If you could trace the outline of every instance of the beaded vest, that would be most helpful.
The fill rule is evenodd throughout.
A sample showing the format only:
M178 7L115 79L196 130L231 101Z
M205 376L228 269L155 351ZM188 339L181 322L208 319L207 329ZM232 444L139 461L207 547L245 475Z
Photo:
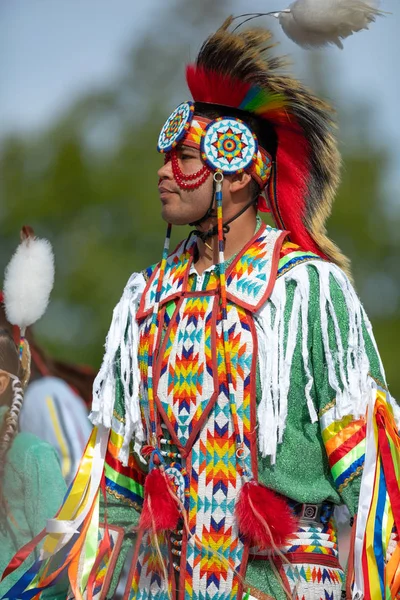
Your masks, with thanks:
M213 271L205 285L202 278L193 275L193 248L185 251L182 243L169 258L165 274L157 322L157 351L154 357L153 383L158 415L158 430L161 449L169 464L168 471L186 508L190 537L183 528L169 539L159 536L159 546L169 570L170 587L174 585L173 571L180 572L180 598L236 598L240 587L239 573L244 577L249 550L239 536L234 513L235 503L241 487L241 479L237 471L236 447L225 367L218 274ZM257 470L256 424L256 379L257 339L252 315L267 301L275 282L280 250L286 234L263 225L228 267L226 274L228 305L227 318L236 408L239 424L247 450L246 460L256 476ZM137 547L130 598L143 598L168 596L164 577L154 565L157 561L146 533ZM156 267L143 294L137 317L139 324L139 363L141 375L141 406L145 429L149 432L149 410L147 400L148 339L159 269Z

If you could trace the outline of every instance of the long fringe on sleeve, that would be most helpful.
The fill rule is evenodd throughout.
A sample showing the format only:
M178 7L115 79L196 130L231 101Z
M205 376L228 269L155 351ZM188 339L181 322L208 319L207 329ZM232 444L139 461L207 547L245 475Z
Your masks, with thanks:
M94 382L92 412L90 417L93 424L97 425L101 424L111 429L116 393L116 363L118 352L120 356L121 380L123 386L125 403L125 422L123 433L124 440L120 452L119 457L123 464L127 465L129 454L129 446L133 436L139 445L143 439L143 432L139 402L139 391L140 377L137 352L138 346L138 325L136 321L136 315L141 296L145 286L144 275L135 273L130 277L119 302L114 309L112 321L107 337L105 347L105 353L100 370Z
M311 330L310 303L310 269L317 270L319 279L319 305L321 334L329 383L336 395L336 407L338 419L351 414L357 419L365 414L371 387L370 366L366 350L363 332L364 326L375 346L371 325L351 283L342 270L332 263L317 261L297 266L277 280L271 297L255 317L259 343L259 360L261 379L262 396L258 406L259 450L263 457L270 456L273 465L276 458L277 445L282 442L288 412L288 398L294 352L297 343L301 343L301 352L306 381L304 391L311 422L316 422L318 417L312 394L314 382L309 352ZM348 338L344 340L332 296L332 283L336 283L340 289L344 299L348 316ZM291 310L287 306L287 285L294 281L295 287ZM333 327L334 340L330 339ZM385 373L380 362L381 373Z

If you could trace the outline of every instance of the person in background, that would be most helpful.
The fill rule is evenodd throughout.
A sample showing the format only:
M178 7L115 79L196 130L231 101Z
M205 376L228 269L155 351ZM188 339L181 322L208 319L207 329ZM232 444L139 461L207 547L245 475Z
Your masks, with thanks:
M45 311L54 280L54 260L50 244L45 240L34 238L29 228L25 228L21 233L22 242L7 268L4 284L5 293L3 322L7 314L7 328L0 327L0 574L7 574L7 565L15 552L22 548L31 548L30 565L38 559L41 546L40 532L57 512L66 493L66 487L55 448L31 433L19 431L19 418L24 398L24 392L29 381L31 364L29 344L24 338L25 328L39 319ZM58 582L45 597L51 599L66 598L65 582ZM0 597L8 588L9 584L18 579L18 570L9 576L6 584L0 582ZM10 332L10 322L14 325L13 333L18 334L19 349ZM32 279L32 273L37 273L37 281ZM11 598L20 596L6 596Z
M53 359L38 344L31 328L28 328L26 335L31 351L31 374L20 416L20 430L34 434L52 445L56 450L60 460L62 473L68 486L73 479L92 428L88 417L88 409L91 403L91 390L94 377L94 372L89 368L77 366ZM17 344L19 341L17 328L13 328L6 320L3 304L0 304L0 325L12 334Z
M21 381L21 371L17 348L7 330L1 329L0 334L0 548L0 573L2 573L15 552L37 535L45 527L47 519L53 517L62 502L66 489L56 451L48 444L30 433L18 432L18 421L23 399L23 389ZM57 597L57 592L53 589L53 598Z
M73 480L92 428L91 424L88 418L88 408L91 402L91 388L95 374L90 370L52 359L36 342L33 332L29 329L27 336L31 350L32 362L32 369L30 381L26 392L20 420L21 431L31 432L45 440L57 450L61 463L62 472L68 486Z

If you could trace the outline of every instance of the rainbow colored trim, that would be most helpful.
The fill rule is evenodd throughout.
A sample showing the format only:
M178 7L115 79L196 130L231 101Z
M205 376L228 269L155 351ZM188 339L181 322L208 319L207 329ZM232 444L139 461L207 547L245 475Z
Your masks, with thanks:
M129 458L128 466L124 467L118 458L119 452L123 444L123 436L118 433L121 424L114 417L105 460L105 484L107 492L138 510L140 510L143 504L145 475L137 464L132 453Z
M366 425L364 419L354 420L352 416L348 416L336 421L336 407L333 406L324 412L320 419L323 440L327 454L332 475L339 492L341 492L355 477L361 473L364 465L365 457L365 447Z
M358 591L361 587L364 600L391 600L397 598L400 590L400 545L398 541L395 549L387 561L388 546L393 528L398 532L400 531L400 438L392 408L387 400L387 392L378 387L375 401L369 405L366 442L367 446L368 476L363 478L360 494L361 501L357 519L357 527L356 544L362 539L362 548L356 545L355 564L355 584Z

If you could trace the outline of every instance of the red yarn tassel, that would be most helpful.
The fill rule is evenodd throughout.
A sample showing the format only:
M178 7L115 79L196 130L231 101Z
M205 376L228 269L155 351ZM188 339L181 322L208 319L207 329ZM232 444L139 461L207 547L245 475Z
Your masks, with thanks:
M144 489L145 495L143 508L140 519L139 528L146 530L151 530L156 533L166 530L172 530L176 529L180 515L176 501L170 484L164 471L158 468L153 468L146 478Z
M288 537L296 531L297 523L286 501L271 490L253 480L252 480L245 483L242 487L236 507L236 515L240 533L249 541L251 546L256 546L261 550L278 548L284 545Z

